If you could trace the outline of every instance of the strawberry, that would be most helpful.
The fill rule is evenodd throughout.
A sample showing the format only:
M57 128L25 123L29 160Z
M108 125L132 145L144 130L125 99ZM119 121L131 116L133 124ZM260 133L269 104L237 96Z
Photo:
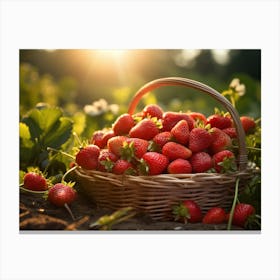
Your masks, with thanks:
M227 116L219 114L215 114L210 116L207 118L207 124L210 124L212 128L215 127L220 129L224 129L232 126L232 121L230 117L226 115Z
M73 202L75 200L76 196L76 191L70 186L62 183L58 183L51 187L48 193L48 200L53 204L60 207L66 205L64 204L69 204Z
M97 169L100 171L107 172L111 172L115 162L119 159L118 158L115 154L111 152L107 149L102 149L100 152L100 154L98 160L98 165Z
M181 120L186 120L188 123L190 132L194 127L194 121L188 114L184 113L169 112L165 112L163 115L163 120L162 124L163 126L162 130L165 131L171 131L172 128Z
M192 130L189 135L189 149L193 152L198 152L202 151L206 149L212 144L213 138L210 132L205 128L203 128L197 127Z
M213 167L213 162L211 157L208 153L204 152L199 152L194 154L193 154L191 158L190 159L191 166L194 173L202 173L207 171Z
M138 138L128 138L124 143L122 148L121 151L121 157L130 161L134 158L136 159L140 159L147 151L149 146L149 142L146 140Z
M173 142L169 142L165 144L162 149L162 154L166 156L171 161L179 158L183 159L187 159L191 157L192 153L193 152L186 147L178 143Z
M246 226L250 221L250 220L254 219L255 209L252 205L243 203L238 203L235 207L233 217L232 224L242 227L246 227Z
M235 127L229 127L221 130L226 133L226 134L230 136L230 138L235 139L233 138L237 138L237 134L236 129Z
M134 125L134 120L132 116L130 114L126 113L121 115L120 115L114 123L112 127L113 130L115 135L127 135L131 129Z
M129 136L132 138L139 138L147 140L151 140L153 137L159 133L159 129L156 123L151 119L143 119L134 126L129 132Z
M256 124L253 118L246 116L241 116L240 119L242 126L246 134L251 133L254 129L256 125Z
M140 172L144 174L153 175L157 175L163 173L167 167L169 162L168 158L164 155L156 152L148 152L144 154L141 161Z
M197 112L191 112L187 114L194 120L194 121L196 128L198 124L206 125L207 123L207 119L204 114Z
M226 149L230 147L232 143L231 138L224 132L218 128L214 127L213 129L212 127L212 133L213 141L211 145L210 144L210 149L212 152L214 154L218 152Z
M156 135L153 139L152 141L161 149L166 143L171 141L172 140L172 136L171 132L167 131L163 132L161 132Z
M102 140L103 148L107 146L107 143L109 139L115 136L116 136L113 130L108 130L108 131L104 133Z
M104 149L104 140L103 142L104 131L100 130L96 131L95 131L92 136L90 143L95 145L102 149L103 147Z
M97 168L98 164L98 159L100 152L100 148L97 146L92 144L85 147L80 149L80 150L76 155L76 161L77 165L81 166L82 168L90 170L95 169Z
M34 191L44 191L48 189L47 181L41 172L29 172L24 175L23 183L24 181L24 187L27 189Z
M189 161L179 158L173 161L168 165L167 170L169 174L188 174L192 172L192 167Z
M209 209L203 218L202 221L204 224L218 224L222 223L226 221L226 213L224 209L219 207L214 207L210 209Z
M120 159L115 162L115 163L112 170L113 173L118 175L127 174L132 174L134 173L134 169L132 164L128 161L126 160Z
M129 138L125 136L115 136L111 138L110 138L107 143L108 150L113 153L117 156L120 157L121 155L121 150L122 152L123 143Z
M143 116L146 117L156 117L157 119L161 119L163 114L163 111L161 107L155 104L153 104L145 106L142 112L143 112Z
M234 154L231 151L227 150L223 150L213 155L213 162L215 170L219 173L230 171L236 171L236 167L235 158Z
M180 220L184 222L185 223L189 222L192 223L196 223L201 221L202 219L202 212L200 208L196 202L192 200L185 200L177 206L173 207L173 213L175 217L175 220Z
M188 122L185 120L181 120L171 129L171 133L172 135L178 143L185 145L186 145L189 139L189 129Z

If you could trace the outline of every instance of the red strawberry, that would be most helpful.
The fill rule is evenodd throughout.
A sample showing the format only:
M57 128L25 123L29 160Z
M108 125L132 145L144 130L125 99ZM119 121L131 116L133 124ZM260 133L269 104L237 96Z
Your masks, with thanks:
M157 119L161 119L163 114L163 111L161 107L155 104L150 104L152 105L147 105L143 110L143 116L146 117L156 117Z
M197 112L191 112L187 114L193 119L196 124L203 123L201 124L205 125L207 124L207 120L204 114Z
M202 151L206 149L212 144L213 138L209 131L205 128L201 128L197 127L199 128L195 128L190 132L189 139L189 149L193 152L198 152Z
M171 133L178 143L185 145L186 145L189 139L189 129L188 122L185 120L181 120L171 129Z
M134 171L133 166L129 161L121 159L120 159L115 162L115 163L112 170L113 173L118 175L127 174L133 174Z
M104 149L104 140L103 142L104 131L100 130L96 131L93 134L90 142L92 142L90 143L98 146L98 147L102 149L103 147Z
M226 149L230 147L232 143L231 138L224 132L218 128L214 127L213 129L212 127L212 133L213 141L210 147L211 150L214 154L218 152Z
M119 159L118 158L115 154L111 152L107 149L104 149L100 151L100 154L98 160L98 168L96 168L100 171L107 172L111 172L115 162Z
M58 183L51 187L48 193L48 200L55 205L60 207L66 205L64 204L69 204L75 200L76 196L76 192L71 186L63 184L64 183Z
M134 120L132 116L130 114L126 113L118 117L116 121L114 123L112 127L113 131L114 131L115 135L124 135L128 134L130 130L134 125Z
M185 113L169 112L165 112L163 115L163 124L162 122L163 127L162 130L165 131L171 131L172 128L181 120L186 120L188 123L190 132L194 127L194 121L189 115Z
M102 140L103 148L108 145L107 144L107 143L109 139L115 136L116 136L113 130L108 130L108 131L104 133Z
M157 125L153 120L149 119L143 119L132 128L129 132L129 136L133 138L139 138L147 140L151 140L153 137L159 133L159 129Z
M165 144L162 149L162 154L166 156L171 161L179 158L183 159L187 159L191 157L192 153L193 152L186 147L178 143L173 142L169 142Z
M147 151L149 146L149 142L146 140L138 138L128 138L124 143L124 144L122 148L121 155L123 159L132 160L133 158L140 159Z
M236 129L235 127L229 127L222 130L222 131L226 133L226 134L230 136L230 138L235 139L233 138L237 138L237 134Z
M252 205L248 204L240 203L235 206L233 217L232 224L242 227L246 227L247 222L249 222L250 218L254 216L255 212L255 209Z
M153 138L153 142L161 149L166 143L171 141L172 140L172 136L171 132L167 131L159 133Z
M219 173L224 172L231 171L235 171L236 169L235 157L233 153L231 151L227 150L223 150L213 155L213 161L215 170Z
M224 209L219 207L214 207L210 209L209 209L203 218L202 222L205 224L218 224L222 223L226 221L226 213Z
M34 191L44 191L48 189L47 181L43 175L44 174L42 174L38 172L30 172L26 173L23 180L25 188Z
M253 118L246 116L241 116L240 119L241 122L244 130L246 132L244 133L249 133L254 130L254 129L256 125L256 124Z
M141 172L145 174L152 175L157 175L163 173L167 167L167 166L169 162L168 158L164 155L156 152L148 152L144 154L142 158L142 165L140 168L142 169ZM144 170L141 167L144 166Z
M192 200L186 200L179 204L179 205L174 207L173 209L173 213L175 216L175 220L182 220L185 224L186 222L195 223L200 222L202 219L202 212L200 208L197 203Z
M192 172L192 167L189 161L179 158L173 161L168 165L167 170L169 174L187 174Z
M76 155L76 163L80 166L85 169L91 170L92 169L96 169L98 165L98 159L100 152L100 148L97 146L92 144L80 149L80 150Z
M225 116L220 114L216 114L209 116L207 119L207 124L210 124L212 128L215 127L220 129L224 129L232 126L232 121L230 117L229 116Z
M213 167L213 162L211 157L208 153L204 152L199 152L194 154L193 154L191 158L190 157L190 162L192 166L192 169L194 173L202 173L207 171Z
M111 138L110 138L107 143L108 150L113 153L117 156L120 157L121 155L121 150L122 152L123 143L129 138L125 136L116 136Z

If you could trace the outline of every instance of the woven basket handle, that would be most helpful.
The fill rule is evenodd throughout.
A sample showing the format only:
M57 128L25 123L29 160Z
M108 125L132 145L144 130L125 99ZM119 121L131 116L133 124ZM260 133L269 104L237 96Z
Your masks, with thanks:
M247 152L245 142L245 133L241 124L238 112L236 110L228 100L221 94L212 88L204 84L197 81L185 78L177 77L168 77L154 80L146 84L137 91L132 100L130 104L128 109L128 113L132 115L134 112L142 96L151 91L158 88L165 86L184 86L190 88L196 89L209 95L223 105L230 114L235 125L237 134L238 146L239 155L237 160L238 162L239 170L244 170L247 166Z

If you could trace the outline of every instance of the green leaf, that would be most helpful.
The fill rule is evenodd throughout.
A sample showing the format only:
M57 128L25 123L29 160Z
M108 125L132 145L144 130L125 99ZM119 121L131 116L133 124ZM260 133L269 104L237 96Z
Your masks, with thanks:
M50 131L45 135L44 140L44 147L50 147L58 149L61 145L67 141L71 135L72 132L73 122L69 119L65 117L61 117L59 121L56 124L52 131Z
M30 139L31 137L30 133L29 128L25 123L20 122L19 131L20 138L25 139Z

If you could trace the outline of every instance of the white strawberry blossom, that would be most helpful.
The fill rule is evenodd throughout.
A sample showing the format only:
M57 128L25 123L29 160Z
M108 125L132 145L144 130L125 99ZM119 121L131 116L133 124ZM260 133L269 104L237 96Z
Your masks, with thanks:
M102 98L98 100L89 105L85 105L84 108L84 112L89 115L92 116L97 116L105 113L110 111L111 112L114 114L117 114L119 109L119 106L116 104L108 104L108 102L104 99Z
M240 80L238 78L234 78L231 82L229 86L232 89L240 96L243 96L245 94L246 90L246 88L244 84L240 84Z

